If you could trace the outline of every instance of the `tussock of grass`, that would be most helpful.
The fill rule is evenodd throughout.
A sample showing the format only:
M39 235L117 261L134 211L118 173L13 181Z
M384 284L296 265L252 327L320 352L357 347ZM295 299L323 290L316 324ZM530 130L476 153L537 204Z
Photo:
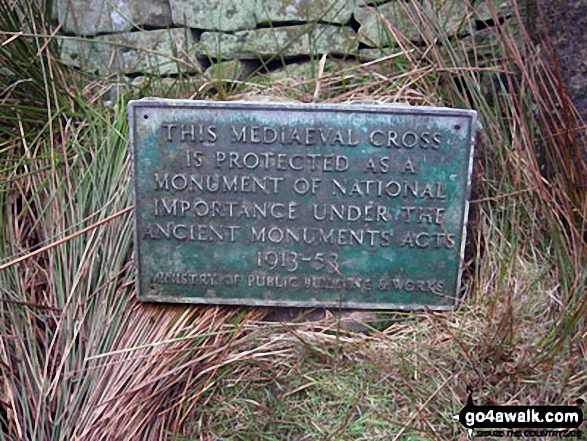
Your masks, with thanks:
M135 302L132 254L132 233L126 104L122 100L107 108L97 97L103 81L90 81L83 89L74 73L68 73L52 58L50 39L21 36L1 46L0 60L11 72L2 78L4 94L0 103L2 136L0 239L0 439L157 439L163 432L181 426L184 407L191 408L219 367L231 360L231 348L243 337L236 332L239 322L260 316L258 311L245 312L223 308L190 308L142 305ZM44 28L37 31L48 36L41 11L35 11L35 3L18 3L26 9L17 13L6 4L0 5L0 19L15 26L19 15ZM5 43L16 29L2 26Z
M587 394L587 329L586 262L587 172L578 150L585 143L583 125L543 54L528 37L514 3L512 18L484 31L482 42L443 34L438 20L417 9L404 11L407 20L420 23L421 44L413 44L390 27L390 40L399 44L371 63L353 63L328 57L319 61L311 79L275 83L267 74L240 81L195 84L189 78L177 77L175 85L153 78L105 106L103 97L111 81L68 71L55 60L52 33L36 3L24 0L15 6L0 2L0 64L11 71L0 80L0 439L464 439L464 431L449 417L462 409L468 384L474 387L477 402L506 404L564 404ZM308 102L362 100L475 108L483 127L477 162L464 301L458 313L385 314L369 335L345 333L333 315L313 324L256 325L264 310L139 305L134 298L126 99L153 92L190 98L235 99L261 93ZM463 28L474 30L473 17Z

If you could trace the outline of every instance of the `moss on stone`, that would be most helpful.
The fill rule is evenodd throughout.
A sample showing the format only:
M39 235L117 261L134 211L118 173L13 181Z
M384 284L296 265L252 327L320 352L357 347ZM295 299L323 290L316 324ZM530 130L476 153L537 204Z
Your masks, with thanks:
M256 17L257 1L225 0L209 0L205 1L183 0L170 0L171 9L173 21L176 25L184 25L193 28L212 30L231 31L245 29L250 29L256 26Z
M86 40L65 39L62 46L61 58L64 63L76 66L88 71L96 71L100 74L150 72L164 74L183 72L196 72L201 68L193 55L193 41L190 33L184 29L171 29L154 31L113 34Z
M248 31L242 31L231 34L208 32L202 34L198 49L199 55L204 55L217 59L247 59L268 58L278 56L316 55L325 53L336 54L341 54L355 53L359 47L355 32L350 28L319 24L314 25L287 26L276 28L265 28Z

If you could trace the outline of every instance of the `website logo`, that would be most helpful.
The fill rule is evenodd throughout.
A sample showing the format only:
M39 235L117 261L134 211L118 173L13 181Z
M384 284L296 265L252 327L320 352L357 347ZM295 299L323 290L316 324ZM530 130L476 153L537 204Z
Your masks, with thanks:
M579 399L576 406L570 405L553 406L545 405L534 406L476 405L472 397L472 390L468 389L469 395L466 404L459 414L454 416L468 431L470 438L474 430L485 429L510 429L503 430L482 431L479 435L499 437L499 436L516 437L562 437L582 437L582 432L577 430L583 422L583 412L580 406L584 400ZM564 429L562 430L534 430L536 429Z

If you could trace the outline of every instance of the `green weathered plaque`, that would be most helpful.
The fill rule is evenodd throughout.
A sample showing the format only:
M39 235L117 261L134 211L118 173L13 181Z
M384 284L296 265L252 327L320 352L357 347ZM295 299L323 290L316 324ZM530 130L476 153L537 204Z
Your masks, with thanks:
M333 105L184 101L149 99L130 102L130 124L136 216L136 254L139 300L148 301L221 304L388 309L453 309L459 297L476 121L475 111L425 107L400 107L384 105Z

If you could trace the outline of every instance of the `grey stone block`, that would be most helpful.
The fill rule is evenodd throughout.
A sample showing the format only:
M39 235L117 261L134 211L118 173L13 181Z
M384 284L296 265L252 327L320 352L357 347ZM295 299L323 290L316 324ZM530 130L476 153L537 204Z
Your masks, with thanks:
M220 60L224 58L224 60L237 58L237 53L240 58L257 58L257 56L253 54L245 54L245 44L248 33L244 33L240 38L233 34L229 34L218 32L205 32L200 36L200 40L196 47L198 56L212 58Z
M304 22L324 21L323 22L344 24L348 22L357 6L357 0L299 0L295 1L287 0L258 0L257 6L259 23L268 23L291 22L295 21Z
M172 15L174 24L179 25L184 25L193 28L212 30L230 31L254 28L256 25L256 14L257 0L210 0L206 1L194 0L170 0Z
M152 26L165 28L171 25L171 12L168 0L135 1L131 0L56 0L57 19L62 25L64 31L84 36L95 35L100 33L126 32L138 26Z
M124 33L101 36L94 39L83 40L65 39L62 47L61 58L64 63L76 66L88 71L96 71L101 74L148 72L163 74L183 72L197 72L201 67L192 55L194 45L190 32L185 29L171 29L143 32Z
M270 58L276 56L282 56L287 57L301 55L314 55L326 53L335 54L342 54L355 53L359 47L355 32L350 28L319 24L315 25L287 26L276 28L264 28L251 31L243 31L227 34L208 32L202 34L198 48L199 55L220 59L245 59Z
M432 32L439 32L438 26L441 26L443 32L450 35L462 35L470 32L469 24L471 20L487 20L492 17L488 2L483 2L473 9L458 0L448 0L441 2L433 0L425 0L421 3L407 2L403 0L399 0L376 6L358 8L354 15L360 25L359 36L361 42L372 47L394 46L395 42L390 26L412 41L422 42L421 30L430 35L430 32L425 29L433 24ZM507 2L503 0L490 0L491 7L499 16L507 10Z
M407 20L407 16L401 7L409 8L408 4L400 5L398 1L384 4L379 6L358 8L354 15L357 22L361 25L358 32L360 42L372 47L383 46L390 46L394 45L394 39L388 23L399 30L402 34L405 32L407 37L411 40L417 38L417 32L409 27Z

